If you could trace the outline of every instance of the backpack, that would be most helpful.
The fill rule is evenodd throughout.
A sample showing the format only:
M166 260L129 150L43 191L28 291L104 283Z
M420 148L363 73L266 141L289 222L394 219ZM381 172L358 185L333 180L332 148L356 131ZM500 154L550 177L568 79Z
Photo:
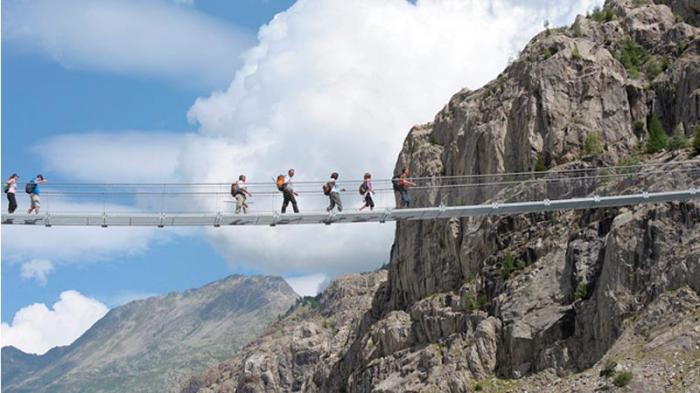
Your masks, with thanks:
M363 195L367 193L367 188L366 183L363 182L360 186L359 188L359 192L362 196Z
M399 175L394 175L391 180L393 189L396 192L398 192L402 190L402 184L401 179Z
M230 194L234 197L239 193L240 193L240 189L238 184L239 183L235 182L231 184Z
M276 179L276 185L279 191L283 191L285 187L285 176L283 175L278 175Z
M37 184L33 181L28 182L30 183L26 183L25 188L25 192L28 194L34 194Z
M9 185L8 183L4 183L3 185L3 189L4 193L8 193L9 191Z
M322 187L322 188L324 195L330 195L331 189L332 189L331 182L326 182Z

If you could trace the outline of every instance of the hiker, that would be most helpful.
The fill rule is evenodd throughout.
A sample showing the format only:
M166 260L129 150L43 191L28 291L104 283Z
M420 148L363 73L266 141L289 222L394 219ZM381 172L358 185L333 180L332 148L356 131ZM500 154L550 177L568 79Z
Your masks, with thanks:
M339 189L337 184L337 180L339 176L338 172L333 172L330 177L330 180L323 185L323 191L325 195L329 196L330 203L326 210L331 213L334 208L337 207L338 212L342 212L343 208L340 196L340 191L347 191L344 189Z
M238 179L238 180L233 183L231 187L231 193L236 201L236 205L235 214L240 214L241 210L246 215L248 211L248 206L246 202L248 196L252 196L252 193L249 192L247 188L246 181L247 179L245 175L241 174Z
M364 196L364 204L359 209L361 212L364 208L369 207L372 211L375 205L372 196L375 193L372 186L371 179L371 174L368 172L364 174L363 182L359 189L359 193Z
M38 174L35 179L26 184L25 189L26 193L30 194L30 208L27 212L27 214L31 214L33 212L38 215L40 208L40 199L39 197L40 193L40 189L39 185L47 182L43 175Z
M392 182L394 191L399 193L400 200L399 203L399 208L407 208L410 206L411 200L410 196L408 192L408 187L417 185L409 179L409 173L408 168L404 167L400 175L396 175L392 178Z
M5 184L4 191L7 195L8 202L9 202L8 211L11 215L16 210L18 206L16 200L16 191L17 181L19 180L19 176L16 174L12 174L8 179Z
M286 213L286 209L291 201L294 213L299 213L297 202L295 197L298 196L298 193L294 191L293 187L292 180L295 174L295 169L289 169L287 176L279 175L276 180L277 189L282 192L284 200L281 209L281 213Z

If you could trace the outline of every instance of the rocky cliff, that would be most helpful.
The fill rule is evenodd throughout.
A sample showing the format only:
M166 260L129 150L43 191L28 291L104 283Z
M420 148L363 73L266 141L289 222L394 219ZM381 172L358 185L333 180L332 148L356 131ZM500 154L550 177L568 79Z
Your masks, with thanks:
M350 343L356 339L355 334L365 312L369 310L375 292L386 279L386 269L375 272L351 275L334 280L317 298L303 298L283 317L269 327L263 335L248 345L232 358L190 379L183 389L183 393L240 392L273 392L316 391L320 385L330 378L331 366L338 361Z
M313 379L314 384L286 385L266 383L242 384L220 369L199 380L191 391L210 392L395 392L550 391L591 392L624 387L631 392L700 392L700 300L700 211L696 201L616 208L398 223L387 280L377 290L371 305L347 343L318 356L333 365ZM540 178L555 178L560 170L636 164L656 164L642 169L644 182L629 176L577 187L577 194L662 190L670 186L700 187L698 173L674 173L680 162L700 163L685 141L698 125L700 112L700 31L696 26L699 6L695 1L608 0L603 9L578 17L572 26L548 30L536 36L498 78L476 91L460 90L432 122L410 130L396 166L410 168L412 176L429 178L535 171ZM455 191L446 189L414 194L417 205L468 204L512 199L523 191L519 186L484 186ZM229 364L229 369L245 370L249 363L238 357ZM254 345L247 348L247 360L268 352ZM653 141L673 133L675 142L665 148ZM280 359L275 369L292 369L294 362ZM224 386L226 378L239 382Z
M190 375L229 357L263 331L264 327L293 305L298 296L281 277L250 277L235 275L200 288L137 301L113 309L70 346L50 351L44 356L27 355L3 347L2 367L3 371L3 392L165 392L180 386Z

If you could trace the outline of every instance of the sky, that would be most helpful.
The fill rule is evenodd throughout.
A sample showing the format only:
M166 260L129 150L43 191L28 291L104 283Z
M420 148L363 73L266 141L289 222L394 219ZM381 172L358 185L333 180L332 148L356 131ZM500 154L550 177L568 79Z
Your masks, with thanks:
M227 182L242 172L252 181L264 181L292 166L300 180L324 179L334 169L350 178L370 170L378 178L389 176L405 136L412 125L430 121L451 96L464 87L477 88L496 76L548 19L552 26L571 24L575 16L600 3L596 0L547 1L457 0L296 0L155 0L91 1L9 0L2 3L2 177L18 172L24 182L40 172L52 182L110 183ZM2 227L2 344L41 354L56 345L68 345L110 309L132 300L197 287L234 273L283 275L298 293L311 295L337 275L375 269L388 261L394 226L387 224L362 224L341 226L269 228L62 228ZM52 209L90 210L100 201L52 199ZM187 200L189 207L212 208L208 200ZM301 200L302 209L315 207L319 201ZM142 208L114 201L114 209ZM19 192L20 209L27 209L26 196Z

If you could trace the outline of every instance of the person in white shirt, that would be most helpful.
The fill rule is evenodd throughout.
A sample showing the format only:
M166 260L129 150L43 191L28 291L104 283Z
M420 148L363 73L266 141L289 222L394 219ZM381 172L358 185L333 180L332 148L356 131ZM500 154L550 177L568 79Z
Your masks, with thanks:
M239 215L242 210L245 215L248 211L248 206L246 202L247 198L253 194L249 192L247 188L246 181L247 179L245 175L241 174L238 180L234 183L236 187L235 188L234 198L236 199L236 206L235 213Z
M295 192L293 188L292 180L295 174L295 169L289 169L288 174L285 178L284 186L282 190L283 196L283 202L281 210L281 213L285 213L288 205L291 201L294 213L299 213L297 202L295 197L299 194Z
M333 172L330 177L330 181L327 182L327 186L329 189L328 197L329 196L330 203L326 210L330 213L333 209L337 207L338 212L342 212L343 208L342 203L340 196L340 192L346 189L339 189L337 182L339 175L337 172Z

